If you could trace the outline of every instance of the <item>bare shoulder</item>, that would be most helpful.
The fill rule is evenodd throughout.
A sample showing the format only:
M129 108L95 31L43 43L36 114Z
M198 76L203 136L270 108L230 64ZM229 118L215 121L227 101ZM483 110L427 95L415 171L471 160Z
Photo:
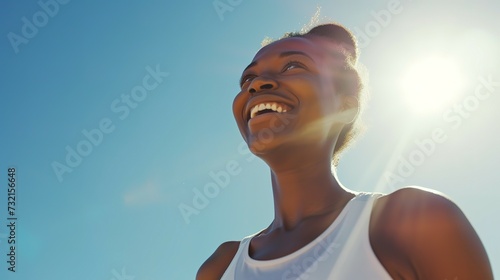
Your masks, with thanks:
M415 186L403 188L381 197L376 202L374 206L372 215L380 226L389 227L392 232L403 234L403 238L410 235L421 235L427 233L435 234L443 231L448 227L471 225L459 207L449 198L442 193L434 190Z
M371 233L379 235L389 235L392 241L393 245L400 249L402 245L409 242L414 244L415 238L421 238L428 234L434 234L442 231L445 225L451 226L454 224L468 222L458 206L450 199L443 194L433 190L419 187L406 187L378 198L373 207L370 228Z
M449 198L439 192L429 189L418 187L407 187L381 197L374 204L370 226L370 239L374 251L384 265L406 278L433 279L492 279L491 269L486 252L476 232L461 209Z
M201 266L198 271L196 276L196 280L220 280L227 268L231 262L237 251L240 243L239 241L229 241L221 244L215 251Z
M425 188L412 186L403 188L378 198L373 208L374 214L380 216L379 218L387 221L396 222L408 221L408 218L416 218L416 215L425 218L425 223L429 222L428 218L436 218L436 215L447 215L456 216L460 211L457 205L450 199L440 192ZM411 221L412 224L420 221L420 219Z

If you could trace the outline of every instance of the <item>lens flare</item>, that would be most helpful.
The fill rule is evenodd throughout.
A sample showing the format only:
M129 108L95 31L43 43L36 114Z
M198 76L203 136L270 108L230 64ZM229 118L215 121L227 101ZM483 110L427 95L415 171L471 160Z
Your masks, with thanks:
M464 78L457 63L452 59L442 56L431 56L418 61L411 66L401 80L402 89L406 99L409 103L409 107L416 113L435 113L443 110L464 88Z

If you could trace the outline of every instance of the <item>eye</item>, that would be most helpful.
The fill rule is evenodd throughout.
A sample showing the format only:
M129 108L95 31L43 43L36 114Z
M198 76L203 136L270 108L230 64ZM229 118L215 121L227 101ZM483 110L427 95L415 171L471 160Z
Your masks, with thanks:
M299 68L306 68L304 64L298 61L290 61L284 66L283 71L284 72L292 69Z
M251 82L255 77L255 75L247 75L241 78L240 86L242 86L249 82Z

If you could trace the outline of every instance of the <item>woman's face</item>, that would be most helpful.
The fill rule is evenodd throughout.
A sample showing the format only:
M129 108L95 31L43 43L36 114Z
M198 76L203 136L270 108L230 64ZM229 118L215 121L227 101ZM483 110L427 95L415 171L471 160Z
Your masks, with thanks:
M339 68L344 62L343 54L344 46L319 37L294 37L280 40L262 48L243 72L241 78L241 90L234 99L233 106L234 116L243 137L254 154L260 154L272 149L293 146L305 147L304 144L312 143L316 144L331 141L332 129L339 133L342 125L336 129L334 123L339 123L338 112L342 111L343 103L341 96L335 92L334 80Z

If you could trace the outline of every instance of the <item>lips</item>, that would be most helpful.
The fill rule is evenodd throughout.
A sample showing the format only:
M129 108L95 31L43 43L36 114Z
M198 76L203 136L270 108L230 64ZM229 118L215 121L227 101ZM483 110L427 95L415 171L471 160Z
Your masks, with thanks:
M249 119L251 119L258 115L259 115L271 112L284 113L291 109L292 108L287 105L282 103L274 102L263 102L252 107L250 111L250 115Z
M247 122L251 119L263 114L272 113L285 113L295 108L288 100L283 100L280 98L272 98L275 96L261 96L250 99L245 108L244 120Z

